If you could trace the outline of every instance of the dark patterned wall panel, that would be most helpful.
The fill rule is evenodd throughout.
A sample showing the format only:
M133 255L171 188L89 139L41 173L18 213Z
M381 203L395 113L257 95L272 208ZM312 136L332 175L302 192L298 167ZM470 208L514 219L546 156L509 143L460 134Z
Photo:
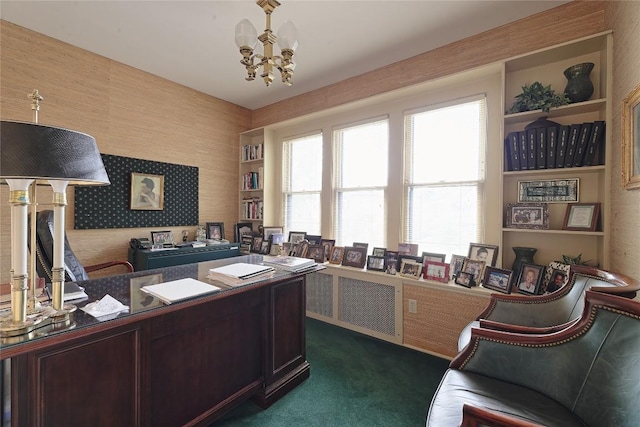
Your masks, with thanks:
M111 185L106 186L75 187L75 202L74 229L81 229L160 227L197 225L199 218L198 191L198 167L186 166L111 155L101 154ZM130 210L131 172L164 176L164 210Z

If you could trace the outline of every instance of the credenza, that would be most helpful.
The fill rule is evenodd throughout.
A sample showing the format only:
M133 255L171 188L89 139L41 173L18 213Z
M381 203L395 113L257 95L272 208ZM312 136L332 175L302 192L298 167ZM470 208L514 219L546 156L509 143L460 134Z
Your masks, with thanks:
M220 259L238 256L240 255L239 247L238 243L223 243L196 248L190 247L163 249L159 250L139 249L129 248L128 259L133 266L135 271L148 270L153 269Z
M291 273L278 270L269 278L257 279L237 287L227 287L217 282L209 282L222 288L206 295L167 305L139 291L142 286L189 277L204 281L210 268L237 262L258 263L262 258L259 254L132 273L80 282L90 299L79 302L71 324L52 329L43 328L31 336L3 339L0 355L4 365L3 386L3 406L10 402L10 412L3 411L3 425L10 420L11 426L206 426L243 401L252 399L265 409L308 377L310 372L305 349L305 273ZM108 295L129 306L129 310L105 319L97 319L79 309L88 303Z

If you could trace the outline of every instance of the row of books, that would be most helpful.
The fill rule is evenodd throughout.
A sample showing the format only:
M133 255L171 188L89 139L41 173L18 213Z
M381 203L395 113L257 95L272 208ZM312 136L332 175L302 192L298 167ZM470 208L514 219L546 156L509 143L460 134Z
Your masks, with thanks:
M263 201L259 199L255 198L249 199L243 199L242 204L242 218L247 219L263 219Z
M512 171L590 166L604 164L605 130L605 121L595 121L576 124L544 127L520 131L510 132L505 139L505 170Z
M256 145L244 145L242 149L242 161L259 160L263 158L263 144L261 143Z
M263 189L263 169L261 166L258 171L251 171L243 174L242 179L242 190L254 190Z

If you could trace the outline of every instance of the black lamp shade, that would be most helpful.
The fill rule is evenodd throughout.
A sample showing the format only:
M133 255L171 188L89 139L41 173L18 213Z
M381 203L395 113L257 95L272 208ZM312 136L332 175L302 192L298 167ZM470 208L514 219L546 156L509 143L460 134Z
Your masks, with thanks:
M89 135L79 132L66 129L30 123L6 121L0 121L0 176L1 180L31 178L39 180L55 179L68 181L72 185L106 185L110 183L94 138Z

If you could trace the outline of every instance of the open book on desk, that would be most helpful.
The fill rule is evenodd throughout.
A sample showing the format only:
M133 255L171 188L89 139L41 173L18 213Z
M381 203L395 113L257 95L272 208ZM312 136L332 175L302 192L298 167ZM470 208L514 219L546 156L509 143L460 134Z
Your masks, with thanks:
M162 283L153 285L143 286L140 290L153 296L168 304L186 299L220 290L219 287L191 278L185 278L177 280Z

